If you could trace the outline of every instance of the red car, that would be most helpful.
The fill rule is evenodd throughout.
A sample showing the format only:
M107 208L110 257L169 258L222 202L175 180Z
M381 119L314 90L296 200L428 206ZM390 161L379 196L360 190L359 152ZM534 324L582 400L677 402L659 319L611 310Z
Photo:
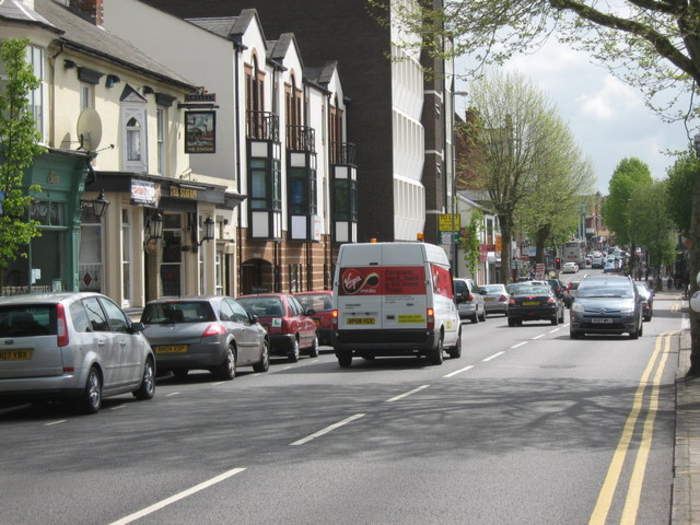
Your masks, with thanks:
M310 316L314 314L313 310L307 310L291 294L275 293L251 295L241 296L235 299L251 315L256 316L259 322L267 331L270 342L270 355L285 356L292 362L298 361L301 351L307 351L311 357L317 357L319 353L319 344L316 331L316 324Z
M316 328L320 345L331 345L331 335L333 324L333 312L332 291L325 290L323 291L312 291L295 293L294 295L306 310L312 310L315 312L312 316L316 324Z

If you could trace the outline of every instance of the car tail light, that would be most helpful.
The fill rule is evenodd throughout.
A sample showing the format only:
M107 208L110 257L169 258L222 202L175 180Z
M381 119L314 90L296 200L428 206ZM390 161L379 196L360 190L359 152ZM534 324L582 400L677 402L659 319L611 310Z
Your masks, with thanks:
M289 333L293 331L291 328L291 323L287 320L283 318L282 317L281 322L280 329L281 333Z
M498 300L500 302L504 302L508 299L505 296L501 295Z
M334 329L337 329L339 320L339 313L338 309L331 310L332 325Z
M69 338L67 325L64 304L56 304L57 326L57 346L62 347L69 345Z
M426 309L427 325L427 329L430 330L434 330L435 326L434 308L428 308Z
M474 296L472 295L468 295L466 299L466 300L470 302L474 300Z
M210 337L225 334L226 330L224 326L220 323L210 323L204 331L201 337Z
M556 302L555 299L550 297L550 298L547 299L547 303L548 303L552 304Z
M510 299L509 302L509 304L514 305L516 304L516 300L514 299Z

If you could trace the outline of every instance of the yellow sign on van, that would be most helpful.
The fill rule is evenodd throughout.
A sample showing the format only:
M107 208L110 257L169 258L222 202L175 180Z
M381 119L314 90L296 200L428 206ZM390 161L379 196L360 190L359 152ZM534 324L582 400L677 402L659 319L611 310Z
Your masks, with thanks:
M425 321L425 317L419 314L415 315L399 315L398 318L398 322L401 323L424 323Z

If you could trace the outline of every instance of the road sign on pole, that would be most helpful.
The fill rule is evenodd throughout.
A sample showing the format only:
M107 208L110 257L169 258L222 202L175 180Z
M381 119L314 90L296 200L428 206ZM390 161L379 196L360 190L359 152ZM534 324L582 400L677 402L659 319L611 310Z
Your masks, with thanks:
M439 231L444 232L448 231L453 232L459 231L461 227L461 216L458 214L439 214Z

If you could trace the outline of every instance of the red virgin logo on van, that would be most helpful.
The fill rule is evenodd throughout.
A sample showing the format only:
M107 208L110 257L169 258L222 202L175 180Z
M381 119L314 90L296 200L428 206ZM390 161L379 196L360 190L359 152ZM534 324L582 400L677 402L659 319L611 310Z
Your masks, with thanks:
M358 295L379 294L380 276L378 272L370 268L350 268L342 270L340 281L340 291L342 295Z

